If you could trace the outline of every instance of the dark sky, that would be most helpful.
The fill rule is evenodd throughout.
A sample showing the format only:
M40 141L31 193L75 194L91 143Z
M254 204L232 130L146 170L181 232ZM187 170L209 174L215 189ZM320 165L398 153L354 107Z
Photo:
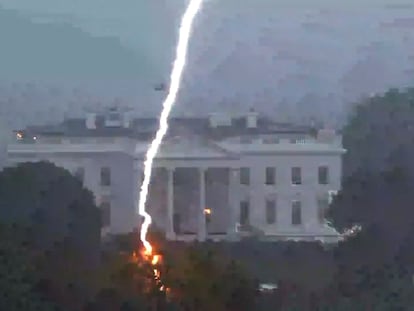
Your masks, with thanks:
M270 111L280 118L287 118L305 111L328 118L342 111L345 104L364 94L383 91L390 86L403 87L414 83L414 7L390 0L391 6L382 0L338 1L312 1L312 5L303 5L310 1L245 0L206 0L202 11L196 22L190 47L188 66L185 71L183 87L177 109L197 113L223 109L231 111L254 106L259 110ZM84 64L70 52L70 45L60 48L57 63L63 58L74 63L60 73L65 81L89 81L91 92L108 93L125 97L145 111L158 111L161 100L160 96L149 91L155 80L167 80L173 55L178 23L186 1L180 0L35 0L0 0L2 7L19 9L22 15L36 22L64 22L76 26L82 35L62 31L61 41L81 44L80 55L85 55ZM59 74L48 68L50 56L46 55L37 65L54 80L53 75ZM44 41L44 49L53 46L53 42ZM13 66L18 60L7 59L8 66ZM97 36L113 36L104 42ZM101 51L100 62L92 56ZM57 29L52 36L59 36Z

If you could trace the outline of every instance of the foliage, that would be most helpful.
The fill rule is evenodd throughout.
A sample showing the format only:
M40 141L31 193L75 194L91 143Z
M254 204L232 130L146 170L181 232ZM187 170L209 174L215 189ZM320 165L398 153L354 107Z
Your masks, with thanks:
M0 221L10 224L17 223L25 225L30 228L33 246L40 252L47 252L63 245L70 246L77 249L89 260L96 260L99 255L100 235L100 210L95 206L93 196L89 191L83 188L81 183L67 171L47 162L39 162L37 163L24 163L17 166L4 169L0 174Z
M358 171L364 171L377 173L386 170L397 164L410 167L412 172L413 165L409 163L414 150L412 143L414 139L414 88L404 90L390 89L384 94L371 97L363 101L356 106L347 124L343 130L343 143L347 152L344 157L343 171L346 178L351 176Z
M39 291L48 298L70 309L78 310L89 293L88 285L89 279L98 262L100 254L100 213L94 203L92 194L83 188L81 183L67 171L47 162L24 163L17 166L4 169L0 174L0 221L9 226L16 226L25 228L28 252L25 256L35 270L36 285Z
M411 190L414 184L414 166L411 159L414 155L414 147L412 143L414 139L414 88L403 91L391 89L381 96L372 97L358 105L343 132L343 142L347 152L344 158L344 178L341 192L335 199L329 212L329 216L335 226L341 230L356 223L361 225L365 230L376 234L376 240L381 239L380 248L387 249L388 255L394 255L399 242L407 235L413 226L414 213L410 205L414 198L414 194ZM368 236L367 244L375 244Z
M414 293L411 277L414 271L412 262L414 242L412 238L414 231L414 212L411 205L414 200L413 186L414 182L414 166L411 159L414 155L414 88L403 91L392 89L381 96L376 96L367 100L356 107L355 111L343 133L343 140L347 153L344 159L344 178L341 191L334 200L328 216L339 230L355 224L362 225L362 232L342 243L334 250L335 259L338 269L331 287L336 296L334 306L357 310L407 310L412 306Z
M12 227L1 225L0 228L0 310L18 311L25 310L29 311L40 310L48 311L49 310L59 310L51 302L46 300L36 288L36 283L35 272L31 265L29 253L26 244L26 235L22 228Z
M164 281L171 290L174 300L178 302L186 310L251 310L255 303L256 290L257 286L247 275L247 274L238 263L227 259L207 246L193 245L174 258L170 257L170 265L167 269Z
M144 301L157 305L158 310L201 310L223 310L227 311L238 310L254 310L256 295L256 285L248 276L247 272L237 263L205 244L188 245L187 243L168 243L155 232L150 233L156 253L162 256L161 265L157 267L161 272L161 283L167 288L167 292L159 290L159 284L148 282L153 280L153 266L141 263L133 263L126 261L121 261L117 267L114 266L111 282L118 293L122 293L122 301L131 301L134 296L143 297ZM116 237L119 248L126 257L138 249L142 249L142 245L138 242L138 234L131 234ZM143 290L151 284L153 290Z

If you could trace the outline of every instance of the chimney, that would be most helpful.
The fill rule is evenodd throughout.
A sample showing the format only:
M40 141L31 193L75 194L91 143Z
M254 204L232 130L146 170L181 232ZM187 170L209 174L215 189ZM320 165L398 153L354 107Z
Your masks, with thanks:
M257 123L258 113L252 108L251 108L248 113L246 117L246 124L247 128L255 128L257 127Z
M96 129L96 114L94 113L87 113L86 120L86 125L87 129Z

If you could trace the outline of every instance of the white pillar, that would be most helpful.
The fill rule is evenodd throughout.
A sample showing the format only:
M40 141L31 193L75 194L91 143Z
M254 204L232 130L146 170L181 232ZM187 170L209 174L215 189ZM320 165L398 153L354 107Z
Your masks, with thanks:
M139 194L141 189L142 179L142 170L141 161L137 159L134 159L133 168L133 179L132 183L133 187L133 208L135 217L131 218L134 223L134 228L140 227L141 223L141 219L138 212Z
M229 184L228 189L229 193L228 198L229 196L229 210L228 225L227 232L230 237L234 236L236 233L236 227L239 222L240 218L239 197L238 186L240 182L239 175L239 169L229 168Z
M229 196L229 226L227 231L230 236L236 234L236 226L239 222L240 217L239 198L239 191L238 193L239 188L238 186L240 182L239 175L239 169L229 168L229 184L228 189L229 193L228 198Z
M174 183L173 185L174 177L174 168L167 168L167 211L166 232L166 238L169 240L175 240L176 238L176 233L174 229Z
M198 232L197 236L199 241L205 241L207 236L205 211L204 213L204 211L206 207L206 201L205 180L205 173L206 169L204 168L199 168L200 188L200 200L198 216Z

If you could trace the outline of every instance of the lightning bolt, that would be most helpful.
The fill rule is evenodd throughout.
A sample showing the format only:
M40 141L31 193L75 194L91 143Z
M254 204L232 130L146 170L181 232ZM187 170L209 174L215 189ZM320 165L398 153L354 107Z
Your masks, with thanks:
M176 55L170 77L170 85L167 97L164 102L159 122L159 127L153 140L146 154L146 158L144 162L144 178L141 186L138 207L138 214L144 217L140 232L140 238L145 248L146 254L152 254L152 245L147 239L147 233L152 221L151 215L146 210L146 204L150 179L151 179L153 162L168 128L168 121L169 115L174 104L180 87L182 74L186 63L188 45L191 34L193 22L202 5L203 0L190 0L190 1L182 17L179 32L178 42L176 48Z

